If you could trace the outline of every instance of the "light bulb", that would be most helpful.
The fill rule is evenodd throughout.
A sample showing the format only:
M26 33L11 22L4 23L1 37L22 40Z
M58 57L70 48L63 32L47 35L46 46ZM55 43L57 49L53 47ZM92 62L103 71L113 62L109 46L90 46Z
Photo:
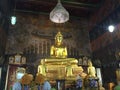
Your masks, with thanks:
M13 16L11 18L11 24L14 25L16 24L16 18L17 17Z
M112 25L111 24L108 28L109 32L113 32L115 27Z

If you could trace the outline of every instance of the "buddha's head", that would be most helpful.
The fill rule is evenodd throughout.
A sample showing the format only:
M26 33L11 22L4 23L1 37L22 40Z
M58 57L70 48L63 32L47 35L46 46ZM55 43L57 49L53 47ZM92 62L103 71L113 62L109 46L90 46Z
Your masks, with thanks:
M90 59L88 62L88 66L92 66L92 63Z
M63 36L61 33L62 32L58 32L55 37L55 44L59 46L60 45L62 44Z
M45 64L44 63L44 60L41 60L41 65Z

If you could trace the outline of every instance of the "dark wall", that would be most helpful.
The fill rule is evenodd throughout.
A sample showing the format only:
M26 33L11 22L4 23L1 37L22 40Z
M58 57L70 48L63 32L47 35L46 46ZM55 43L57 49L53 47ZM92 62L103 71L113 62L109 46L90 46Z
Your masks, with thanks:
M5 59L5 53L6 43L8 31L9 27L10 17L11 8L10 3L11 0L0 0L0 67L2 68L1 75L0 86L0 90L3 90L4 88L6 79L7 65L4 65Z
M119 40L114 40L113 43L110 44L106 46L105 47L98 50L94 52L93 51L93 56L94 60L98 59L99 57L99 61L100 60L102 64L101 68L102 72L103 83L106 84L110 83L111 82L117 83L116 82L116 69L119 68L120 56L120 46L119 48L120 44L120 40L118 39Z
M0 0L0 57L4 56L6 44L7 35L9 27L10 17L10 12L11 10L10 5L10 1L8 0ZM1 63L4 61L0 60L0 64Z
M49 15L43 15L31 13L27 13L17 12L16 14L17 18L17 22L16 25L12 26L12 24L10 27L6 49L6 54L7 54L26 53L27 55L30 54L30 56L29 60L32 59L32 61L37 61L35 60L40 59L40 56L49 57L50 49L50 47L53 43L54 45L54 38L56 33L60 30L64 37L64 39L63 43L67 46L69 54L70 57L74 57L76 56L83 55L90 56L91 54L90 44L89 39L89 34L87 30L86 31L87 24L84 24L88 22L87 21L86 19L70 19L67 23L63 24L56 24L50 21L49 19ZM35 57L37 58L34 58Z

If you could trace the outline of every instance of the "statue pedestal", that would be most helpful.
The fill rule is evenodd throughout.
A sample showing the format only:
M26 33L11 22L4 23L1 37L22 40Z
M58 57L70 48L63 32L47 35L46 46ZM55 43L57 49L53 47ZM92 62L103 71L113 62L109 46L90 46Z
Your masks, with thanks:
M57 79L56 82L57 90L65 90L65 79Z
M46 70L46 75L45 76L50 80L63 79L67 79L69 76L74 77L78 74L83 72L83 68L81 66L77 66L77 61L78 63L77 59L73 58L47 58L40 60L44 62L44 65L46 69L45 72ZM72 78L72 81L74 79L75 81L75 78Z

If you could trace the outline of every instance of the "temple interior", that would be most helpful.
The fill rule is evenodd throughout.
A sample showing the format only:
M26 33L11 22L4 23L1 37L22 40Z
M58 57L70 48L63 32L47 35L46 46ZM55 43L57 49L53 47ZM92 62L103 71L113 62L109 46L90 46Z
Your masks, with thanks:
M120 0L0 0L0 90L120 90L120 31ZM118 89L117 84L119 87Z

